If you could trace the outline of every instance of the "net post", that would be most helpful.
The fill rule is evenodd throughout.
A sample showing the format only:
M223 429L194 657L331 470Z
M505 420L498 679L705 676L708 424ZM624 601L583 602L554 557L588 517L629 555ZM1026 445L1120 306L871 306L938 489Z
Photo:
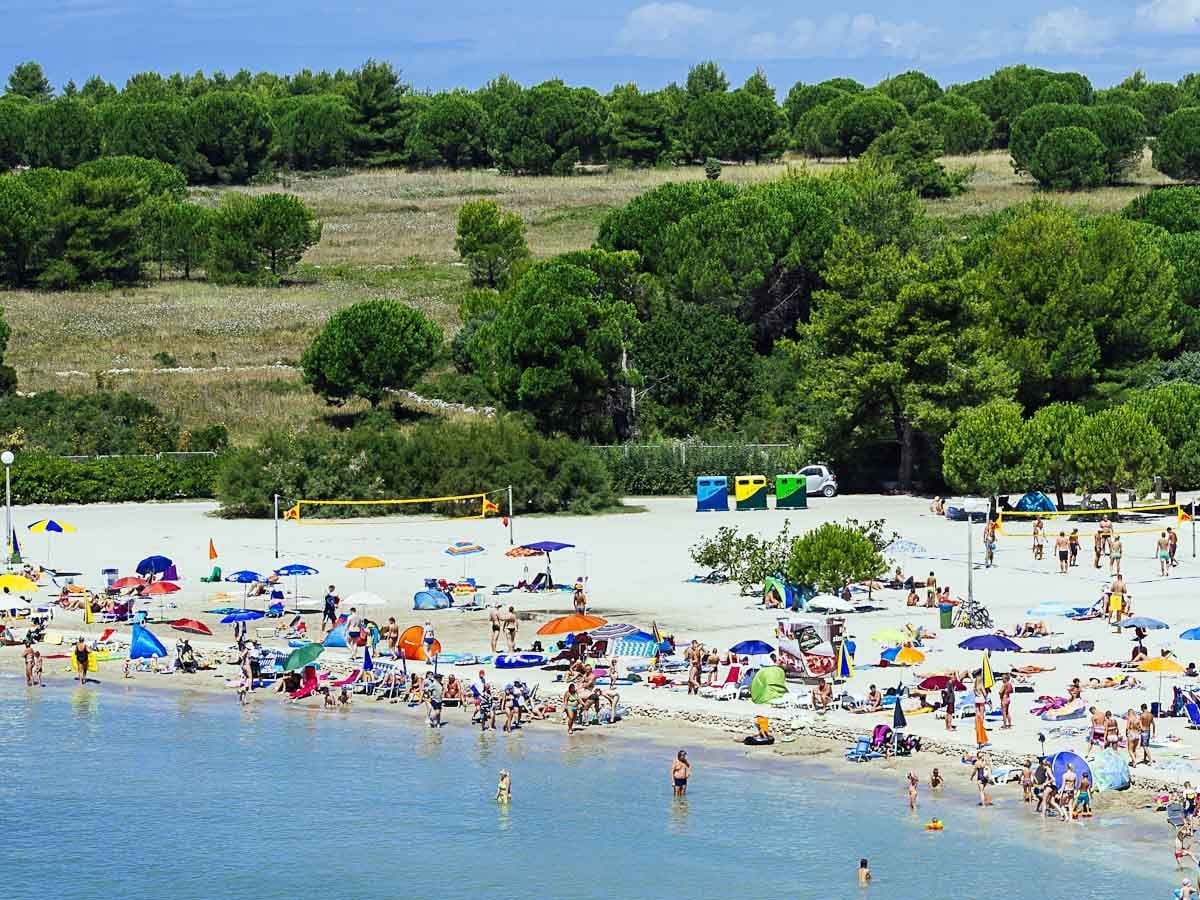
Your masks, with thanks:
M510 484L507 488L508 507L509 535L510 547L514 545L514 538L513 533L514 525L513 502L512 487Z
M274 552L274 558L278 560L279 556L279 493L274 493L273 498Z

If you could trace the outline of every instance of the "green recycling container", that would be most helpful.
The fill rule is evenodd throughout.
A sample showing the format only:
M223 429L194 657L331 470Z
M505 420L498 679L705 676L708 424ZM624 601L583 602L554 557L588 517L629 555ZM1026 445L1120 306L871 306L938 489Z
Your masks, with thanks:
M940 628L944 630L953 628L953 618L954 606L950 604L939 604L939 622Z

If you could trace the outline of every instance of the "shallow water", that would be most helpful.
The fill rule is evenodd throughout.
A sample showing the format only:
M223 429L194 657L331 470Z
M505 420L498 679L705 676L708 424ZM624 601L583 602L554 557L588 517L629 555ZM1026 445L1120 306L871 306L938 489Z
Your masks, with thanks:
M245 711L226 698L127 690L113 683L85 689L56 685L31 694L14 679L0 680L0 818L4 827L4 898L249 897L265 900L306 896L460 898L498 895L586 900L675 897L1073 898L1087 896L1169 897L1173 864L1166 826L1153 845L1126 847L1128 823L1098 819L1083 828L1035 821L1001 809L979 811L961 796L922 802L919 818L909 815L895 786L845 782L817 767L698 748L691 753L696 770L687 801L673 801L668 783L669 748L584 734L570 741L557 729L481 735L456 714L439 732L378 708L325 713L263 701ZM505 809L491 799L500 768L513 774L514 802ZM876 881L866 892L854 884L858 857L869 856ZM929 835L921 826L933 814L947 822L947 831Z

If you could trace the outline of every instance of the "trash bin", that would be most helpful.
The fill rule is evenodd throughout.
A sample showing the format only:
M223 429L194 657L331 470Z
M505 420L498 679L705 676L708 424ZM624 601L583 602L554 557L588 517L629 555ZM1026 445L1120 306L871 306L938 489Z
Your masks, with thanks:
M953 616L954 606L950 604L939 604L939 625L941 629L953 629Z

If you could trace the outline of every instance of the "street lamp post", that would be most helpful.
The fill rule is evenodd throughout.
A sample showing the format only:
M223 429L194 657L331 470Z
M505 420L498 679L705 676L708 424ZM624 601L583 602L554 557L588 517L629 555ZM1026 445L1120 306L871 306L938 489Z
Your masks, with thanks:
M11 478L11 467L15 458L13 453L9 450L5 450L0 455L0 462L5 466L5 496L6 530L5 538L7 549L7 557L4 562L7 564L12 562L13 553L12 540L13 536L12 523Z

